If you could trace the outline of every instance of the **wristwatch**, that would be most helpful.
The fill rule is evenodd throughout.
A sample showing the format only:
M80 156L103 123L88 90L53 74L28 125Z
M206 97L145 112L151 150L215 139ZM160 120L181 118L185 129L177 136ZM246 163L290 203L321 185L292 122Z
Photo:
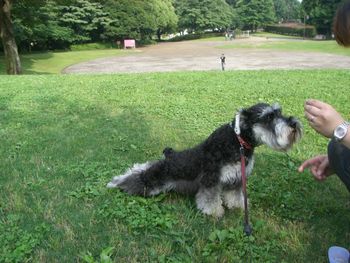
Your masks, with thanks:
M346 136L348 129L349 125L350 127L350 122L344 121L344 122L337 126L334 131L333 136L335 140L335 141L339 142L340 141Z

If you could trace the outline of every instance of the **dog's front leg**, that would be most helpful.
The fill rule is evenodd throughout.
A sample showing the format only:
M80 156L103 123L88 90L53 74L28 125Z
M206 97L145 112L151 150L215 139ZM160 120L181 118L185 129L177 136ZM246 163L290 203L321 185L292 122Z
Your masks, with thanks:
M197 208L203 212L205 214L214 216L219 218L223 216L224 214L224 209L222 205L221 194L221 185L216 185L218 186L208 187L201 186L198 191L196 195L196 200Z
M242 186L240 186L234 189L226 190L223 191L223 196L224 204L226 207L230 209L235 208L244 208L244 197L243 195Z

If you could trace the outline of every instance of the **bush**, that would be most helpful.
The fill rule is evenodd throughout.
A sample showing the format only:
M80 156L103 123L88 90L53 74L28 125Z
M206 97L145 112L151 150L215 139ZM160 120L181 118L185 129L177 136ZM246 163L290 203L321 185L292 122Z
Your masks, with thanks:
M136 46L140 46L153 45L157 43L155 40L151 39L139 39L141 40L136 40Z
M304 28L304 25L300 24L284 24L278 25L280 24L276 25L268 25L265 27L265 31L268 32L272 33L285 35L296 36L304 37L304 30L305 32L305 37L309 38L313 38L316 34L316 30L314 26L306 25Z
M221 32L209 32L207 33L197 33L189 34L185 35L177 36L169 40L170 41L174 42L188 40L192 40L211 37L215 37L222 36L222 38L224 34Z
M73 51L77 51L92 50L105 49L116 48L116 45L111 43L87 43L85 44L75 44L70 46L70 49Z

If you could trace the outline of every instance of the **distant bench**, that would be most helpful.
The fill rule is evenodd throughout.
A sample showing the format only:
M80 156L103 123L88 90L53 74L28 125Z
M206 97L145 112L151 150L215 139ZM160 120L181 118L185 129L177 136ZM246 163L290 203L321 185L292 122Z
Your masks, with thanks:
M125 39L124 42L124 49L129 48L136 48L135 40L131 39Z
M249 37L250 35L250 30L244 30L246 31L242 31L242 37Z

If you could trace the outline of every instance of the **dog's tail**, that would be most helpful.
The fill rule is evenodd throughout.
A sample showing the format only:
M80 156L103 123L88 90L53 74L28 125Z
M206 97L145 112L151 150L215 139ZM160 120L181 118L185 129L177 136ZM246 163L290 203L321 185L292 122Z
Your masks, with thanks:
M131 195L150 196L159 194L159 193L168 191L173 188L172 184L167 183L164 179L166 176L166 163L161 160L154 162L148 162L141 164L136 164L131 168L127 170L124 174L119 176L115 176L112 181L107 184L107 188L119 188Z

